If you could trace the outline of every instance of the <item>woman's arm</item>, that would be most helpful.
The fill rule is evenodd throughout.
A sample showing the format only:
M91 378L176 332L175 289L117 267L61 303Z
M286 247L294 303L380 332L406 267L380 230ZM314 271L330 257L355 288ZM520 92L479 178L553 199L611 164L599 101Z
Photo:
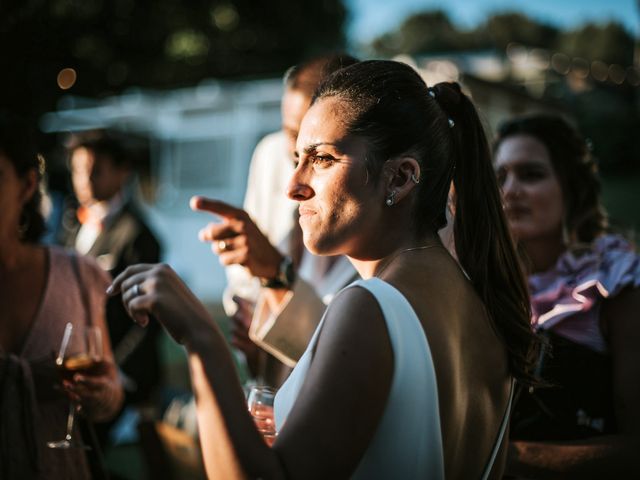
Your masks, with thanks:
M327 314L312 363L297 400L273 447L269 448L258 433L248 411L226 342L206 310L169 267L139 265L128 269L114 281L112 293L123 292L123 299L133 317L144 324L152 314L173 336L187 347L194 391L196 396L199 426L204 460L210 478L300 478L347 478L356 468L374 433L383 412L391 383L393 358L384 319L373 297L362 289L349 289L337 298ZM139 284L143 294L132 298L132 287Z
M640 306L640 289L627 289L616 297L604 302L601 312L603 324L607 326L609 343L612 358L614 403L618 434L591 438L572 442L511 442L507 471L510 475L534 478L640 478L640 408Z

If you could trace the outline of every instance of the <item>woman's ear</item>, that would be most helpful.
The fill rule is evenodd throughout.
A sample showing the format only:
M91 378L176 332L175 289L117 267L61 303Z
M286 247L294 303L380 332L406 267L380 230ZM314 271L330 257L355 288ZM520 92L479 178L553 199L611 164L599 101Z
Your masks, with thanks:
M32 167L22 178L22 183L21 200L23 205L29 202L35 193L38 187L38 175L36 170Z
M395 204L403 200L421 181L421 170L419 162L415 158L408 156L402 156L391 160L386 168L387 172L387 195L392 196Z

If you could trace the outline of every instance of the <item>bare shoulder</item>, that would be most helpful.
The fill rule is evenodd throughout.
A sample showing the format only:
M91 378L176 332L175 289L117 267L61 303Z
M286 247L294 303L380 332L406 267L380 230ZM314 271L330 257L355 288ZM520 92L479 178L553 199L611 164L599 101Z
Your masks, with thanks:
M640 306L640 287L628 287L614 297L606 300L603 305L603 314L608 315L612 321L618 315L625 315L628 313L637 313L638 309Z
M300 478L349 478L368 447L383 414L390 389L393 373L393 356L384 318L376 299L369 291L361 287L355 286L343 291L334 298L325 316L311 364L296 401L278 438L276 445L285 461L292 478L298 474ZM320 456L309 452L321 452Z
M323 328L320 334L319 343L329 340L334 341L348 341L354 337L358 338L358 342L364 341L363 336L368 338L375 337L379 340L388 339L385 320L379 304L373 294L365 288L358 286L353 286L342 291L333 299L326 313Z
M640 398L640 385L637 380L640 375L640 350L638 346L640 342L640 317L638 313L640 309L640 288L628 288L615 297L604 302L602 310L602 320L606 329L613 365L613 386L616 416L621 432L637 434L640 430L640 413L637 408Z
M627 288L615 297L604 301L601 312L603 325L608 335L611 342L615 343L618 341L629 342L633 342L640 337L640 319L637 314L640 310L640 288Z
M89 256L80 254L76 252L58 247L49 247L52 256L56 256L63 257L70 264L75 261L77 262L80 278L84 285L93 290L100 291L105 290L111 281L111 277L106 271L101 268L95 259Z
M317 343L313 362L317 368L330 367L326 370L335 374L334 367L339 367L342 374L358 375L362 372L374 368L381 372L388 372L390 378L392 370L393 354L384 316L377 301L371 292L362 287L354 286L344 290L335 297L327 310Z

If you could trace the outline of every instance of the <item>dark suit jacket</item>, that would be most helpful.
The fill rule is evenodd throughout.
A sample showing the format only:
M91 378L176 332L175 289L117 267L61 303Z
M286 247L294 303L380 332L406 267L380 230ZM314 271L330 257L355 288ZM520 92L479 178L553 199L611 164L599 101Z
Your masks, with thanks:
M122 304L120 295L109 299L107 303L107 320L110 337L116 361L121 369L135 384L125 385L126 396L125 404L149 400L160 379L160 370L157 340L160 328L157 322L152 322L144 329L133 323ZM157 263L160 259L160 244L144 221L141 214L132 203L128 202L124 204L121 210L107 222L88 254L96 259L99 264L114 277L123 271L128 266L139 263ZM75 215L75 209L70 209L65 215L63 227L63 244L73 249L80 226Z

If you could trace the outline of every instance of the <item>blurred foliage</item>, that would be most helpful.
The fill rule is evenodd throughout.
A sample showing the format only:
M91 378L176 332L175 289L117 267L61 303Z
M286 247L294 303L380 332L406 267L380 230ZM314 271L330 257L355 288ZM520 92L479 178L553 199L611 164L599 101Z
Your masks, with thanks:
M621 24L612 22L602 25L589 23L579 28L563 33L553 45L555 49L571 56L580 57L592 61L599 60L611 64L619 64L624 66L633 65L634 45L634 40L630 33L626 31Z
M455 44L460 45L459 33L443 11L437 10L435 11L422 13L411 16L406 19L398 31L386 34L374 41L373 47L376 52L391 55L398 53L413 53L424 50L444 50Z
M503 51L509 43L514 42L534 47L548 48L555 43L560 33L555 27L535 21L520 13L509 12L490 16L486 22L477 29L476 34L479 45L484 45L488 48L492 47Z
M589 138L604 174L621 174L625 172L640 172L640 115L640 88L631 86L626 82L621 85L606 80L611 68L616 69L623 75L626 68L634 64L634 38L621 24L613 22L598 24L588 23L566 31L515 12L504 12L490 16L485 22L470 30L459 29L450 20L446 13L440 9L416 14L406 19L397 30L378 37L369 46L369 53L373 55L392 56L397 54L424 55L488 50L494 51L506 61L507 45L514 43L529 48L543 49L549 57L560 52L568 72L575 69L578 74L582 71L588 78L577 78L573 73L563 76L549 68L546 75L547 87L543 95L563 104L576 120L583 134ZM604 81L597 81L588 76L593 61L604 73ZM504 82L524 89L519 79L507 77Z
M117 93L130 86L165 88L194 84L203 79L281 74L287 67L314 53L344 47L343 27L346 12L341 0L273 0L265 3L252 0L197 0L186 2L175 0L3 0L0 4L0 80L2 107L9 105L34 117L55 107L55 102L64 93L56 83L57 75L65 67L75 69L78 79L69 92L76 95L93 97Z
M508 12L492 15L485 22L470 30L458 29L442 9L415 14L407 18L396 31L389 32L373 40L368 50L374 55L392 56L398 54L420 54L492 49L503 52L508 44L513 42L560 52L572 57L580 57L589 61L598 60L607 63L616 63L626 66L633 64L634 38L621 24L613 22L598 24L589 23L568 31L563 31L554 26L539 22L521 13L515 12Z

